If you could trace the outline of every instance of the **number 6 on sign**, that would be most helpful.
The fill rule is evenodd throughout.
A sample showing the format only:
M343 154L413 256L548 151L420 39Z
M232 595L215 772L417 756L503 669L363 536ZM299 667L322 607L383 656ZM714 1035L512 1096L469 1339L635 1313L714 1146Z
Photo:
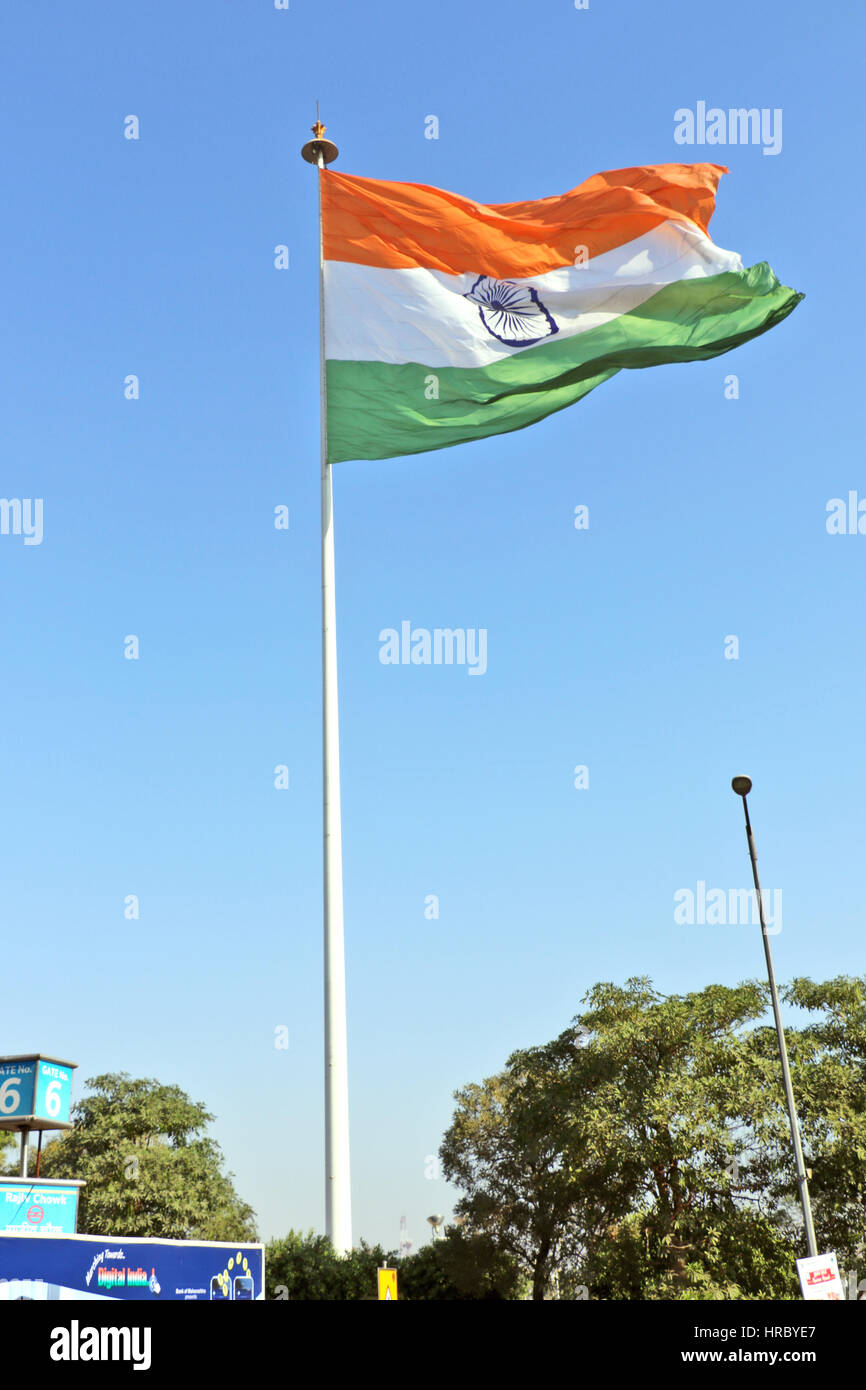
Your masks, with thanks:
M20 1088L21 1076L10 1076L5 1079L0 1087L0 1114L10 1114L15 1112L18 1108L20 1096L20 1091L13 1088Z
M58 1080L53 1080L48 1084L45 1095L45 1107L47 1115L52 1118L56 1118L60 1111L61 1107L61 1082Z

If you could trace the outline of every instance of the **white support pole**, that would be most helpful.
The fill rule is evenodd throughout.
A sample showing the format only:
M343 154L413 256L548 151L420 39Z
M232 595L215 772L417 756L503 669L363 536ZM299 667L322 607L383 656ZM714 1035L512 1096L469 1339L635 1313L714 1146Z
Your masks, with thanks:
M318 153L320 270L319 275L320 338L322 569L323 768L324 913L325 1077L326 1123L326 1230L338 1254L352 1250L346 999L343 899L335 589L335 559L331 468L327 460L327 427L324 330L324 281L321 190L324 162L321 148Z

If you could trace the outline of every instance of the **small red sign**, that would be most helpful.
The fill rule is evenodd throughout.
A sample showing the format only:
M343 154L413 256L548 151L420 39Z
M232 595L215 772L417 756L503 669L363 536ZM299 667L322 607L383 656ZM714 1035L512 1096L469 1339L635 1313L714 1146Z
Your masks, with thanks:
M30 1224L38 1224L43 1220L44 1212L41 1206L36 1205L29 1207L27 1214L27 1219Z

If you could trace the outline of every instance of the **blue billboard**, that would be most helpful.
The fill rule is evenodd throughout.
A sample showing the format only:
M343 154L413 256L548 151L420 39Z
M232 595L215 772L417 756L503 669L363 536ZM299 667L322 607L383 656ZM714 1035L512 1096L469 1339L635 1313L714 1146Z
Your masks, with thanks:
M264 1299L264 1247L259 1244L238 1244L82 1235L25 1237L18 1235L0 1235L0 1301L113 1299L145 1301L251 1301Z

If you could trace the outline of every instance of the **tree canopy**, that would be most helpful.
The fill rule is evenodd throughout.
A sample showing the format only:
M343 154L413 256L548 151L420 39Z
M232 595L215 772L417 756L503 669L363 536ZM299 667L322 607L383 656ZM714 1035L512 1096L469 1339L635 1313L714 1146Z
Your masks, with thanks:
M231 1174L223 1173L220 1147L203 1132L214 1116L175 1085L163 1085L152 1079L133 1079L124 1073L99 1075L85 1082L90 1092L72 1109L74 1128L47 1144L41 1157L41 1177L85 1179L86 1185L81 1191L78 1228L81 1233L229 1241L256 1240L254 1212L235 1192Z
M590 990L572 1026L549 1044L512 1053L503 1072L456 1092L457 1108L440 1150L445 1176L464 1192L456 1207L466 1226L515 1259L538 1300L558 1286L560 1296L604 1298L797 1298L795 1258L805 1253L775 1031L767 1020L768 988L752 981L733 988L716 985L682 996L663 996L645 979L633 978L623 988L604 982ZM864 1253L866 1177L866 979L841 978L820 984L798 979L783 992L787 1002L814 1016L804 1028L785 1028L820 1248L836 1250L841 1269L856 1268Z
M265 1252L266 1292L269 1299L293 1301L377 1299L377 1269L384 1264L398 1269L398 1298L402 1301L500 1300L514 1297L519 1275L515 1262L481 1235L468 1235L452 1228L445 1236L398 1260L396 1252L362 1243L344 1256L336 1254L328 1237L312 1232L290 1231L286 1237L270 1241Z

